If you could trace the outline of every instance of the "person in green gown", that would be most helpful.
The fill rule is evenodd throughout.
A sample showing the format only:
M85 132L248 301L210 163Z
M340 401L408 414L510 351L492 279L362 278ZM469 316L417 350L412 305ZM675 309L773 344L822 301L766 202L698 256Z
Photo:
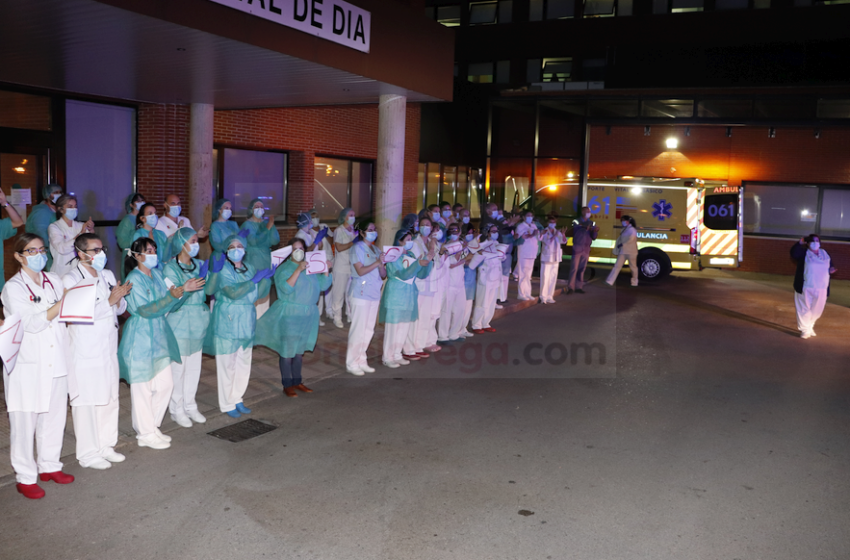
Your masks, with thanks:
M274 215L266 215L263 202L260 198L256 198L249 203L248 209L251 213L248 219L240 225L240 234L245 237L247 253L245 257L246 263L251 265L257 271L267 269L271 266L271 250L280 243L279 233L275 226ZM269 309L269 292L271 283L266 283L265 288L261 287L257 302L257 318L261 317Z
M168 314L167 320L177 340L180 352L180 363L172 363L172 374L174 387L169 405L169 411L172 419L179 425L187 428L191 427L193 421L202 425L207 419L200 413L195 399L201 374L203 344L210 320L210 311L206 303L205 291L197 291L184 296L185 302L177 309ZM197 232L190 228L180 228L170 239L171 253L177 256L166 263L163 271L166 279L174 285L183 285L191 279L197 279L201 283L205 282L207 272L203 261L196 258L200 249L200 245Z
M165 233L157 229L158 217L156 213L156 207L150 203L145 203L139 210L136 220L136 230L133 237L134 241L140 238L151 238L155 243L157 248L158 260L160 267L164 266L171 258L171 249L169 241Z
M213 208L213 221L210 230L209 240L213 250L213 257L218 258L227 251L224 244L227 238L239 232L239 226L232 218L232 204L230 200L223 198L217 201Z
M296 238L289 242L293 249L292 256L277 268L274 275L274 282L277 292L277 299L266 314L258 320L256 344L266 346L279 354L279 366L284 394L289 397L297 397L296 389L309 394L312 390L303 384L302 373L303 354L314 350L317 339L319 324L319 314L317 304L320 293L328 289L332 284L332 278L328 273L308 275L306 271L307 265L305 258L306 250L304 239Z
M35 234L43 239L47 250L48 261L45 270L51 270L53 259L49 249L49 242L48 227L57 220L56 209L55 203L64 192L64 190L59 184L49 184L43 187L42 192L43 199L41 203L33 206L26 221L25 232Z
M146 202L144 196L139 193L132 193L125 200L125 205L126 216L121 219L116 231L117 245L122 252L126 251L132 243L136 231L137 217L141 208ZM121 280L124 281L124 268L122 265L120 272Z
M132 425L137 433L138 446L164 450L170 446L171 438L161 432L159 428L169 403L173 387L172 374L172 363L180 363L180 348L165 315L174 311L188 299L185 295L203 289L203 280L193 278L180 285L167 286L164 275L158 265L157 245L152 239L145 237L134 240L125 259L126 279L133 287L125 299L130 317L125 324L118 350L120 377L130 384Z

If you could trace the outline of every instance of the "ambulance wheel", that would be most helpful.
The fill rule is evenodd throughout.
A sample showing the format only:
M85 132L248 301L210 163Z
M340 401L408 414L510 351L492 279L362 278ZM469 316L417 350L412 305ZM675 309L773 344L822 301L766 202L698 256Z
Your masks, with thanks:
M655 281L663 278L670 274L672 270L672 265L668 256L662 250L655 248L646 248L639 251L637 259L640 279L644 281Z

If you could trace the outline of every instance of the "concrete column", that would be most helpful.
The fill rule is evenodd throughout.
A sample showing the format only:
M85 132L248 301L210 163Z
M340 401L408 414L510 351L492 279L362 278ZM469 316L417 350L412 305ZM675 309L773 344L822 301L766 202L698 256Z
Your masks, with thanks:
M214 128L214 108L213 104L193 103L190 110L189 159L189 207L187 215L196 231L203 225L210 226L213 200L213 164L212 159ZM201 258L206 258L211 252L207 243L203 243L201 247Z
M402 213L404 166L406 96L394 94L380 95L379 104L379 122L377 168L377 179L375 205L376 224L380 231L379 241L381 245L392 245L394 235L401 223Z

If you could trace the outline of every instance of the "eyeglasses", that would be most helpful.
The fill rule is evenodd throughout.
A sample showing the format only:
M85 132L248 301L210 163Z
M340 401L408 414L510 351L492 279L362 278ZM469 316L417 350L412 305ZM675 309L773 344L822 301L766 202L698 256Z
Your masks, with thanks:
M34 248L25 249L18 254L22 255L35 256L39 254L47 254L48 250L43 247L38 249Z
M87 253L93 252L95 256L101 253L107 254L107 247L102 247L100 248L95 248L82 251L82 252Z

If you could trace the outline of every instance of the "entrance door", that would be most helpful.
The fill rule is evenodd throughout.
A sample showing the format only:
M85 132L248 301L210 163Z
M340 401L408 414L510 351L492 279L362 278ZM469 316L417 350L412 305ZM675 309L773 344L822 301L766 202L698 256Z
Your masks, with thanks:
M30 153L0 152L0 186L6 195L9 203L14 206L25 222L32 205L39 203L41 189L47 182L47 150L38 150L28 149ZM6 280L19 269L13 255L14 238L4 241L3 262L3 270ZM24 233L24 226L18 227L18 233ZM8 217L7 213L3 211L2 219Z

